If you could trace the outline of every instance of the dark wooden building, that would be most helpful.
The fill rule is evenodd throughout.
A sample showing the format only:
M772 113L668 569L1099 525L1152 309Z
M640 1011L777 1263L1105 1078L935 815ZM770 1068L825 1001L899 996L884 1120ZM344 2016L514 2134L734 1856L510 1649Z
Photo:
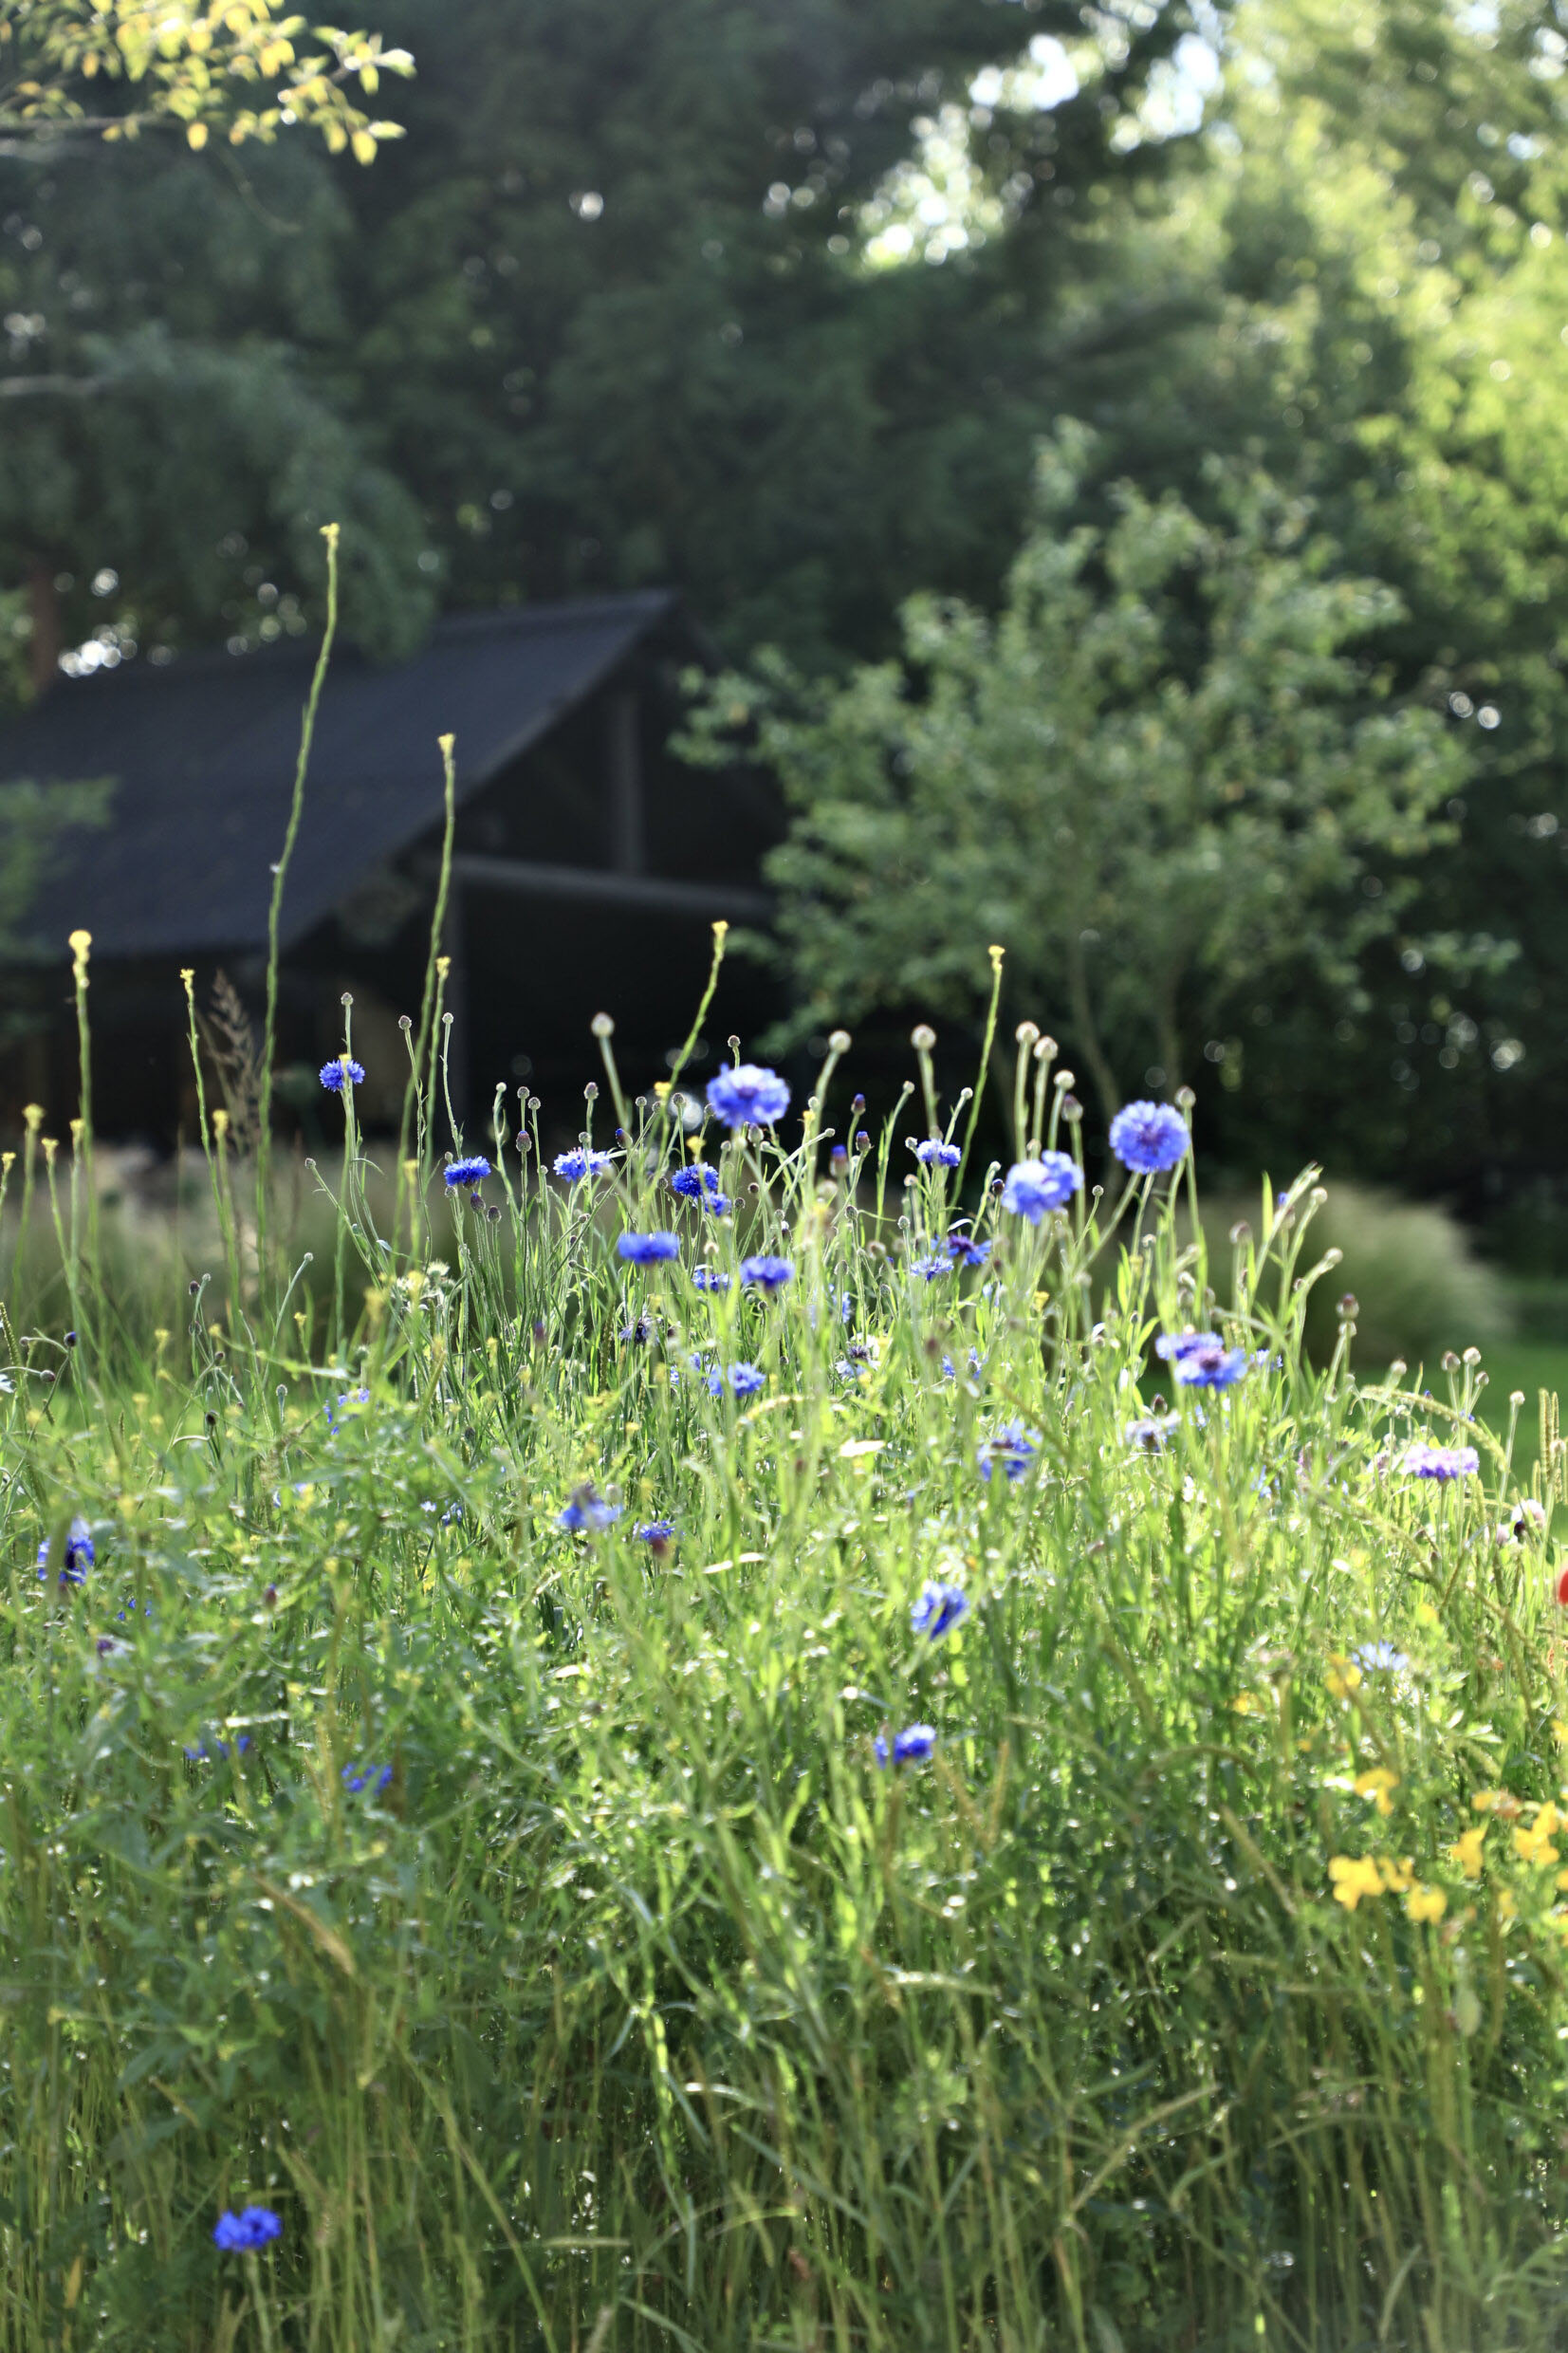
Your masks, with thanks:
M407 1069L397 1016L416 1015L443 831L440 734L455 735L458 811L448 930L456 1085L471 1120L487 1111L495 1082L527 1080L574 1126L581 1084L597 1067L588 1024L597 1010L614 1012L626 1076L645 1085L686 1032L707 973L713 919L766 920L758 863L779 827L773 799L753 775L689 769L670 751L684 669L711 658L673 595L647 592L446 620L412 661L380 668L349 650L335 658L322 699L300 832L284 899L279 1065L292 1076L282 1094L310 1119L307 1074L339 1047L342 991L353 991L356 1050L368 1071L362 1102L371 1124L393 1118ZM260 1010L272 874L284 839L313 649L301 641L246 656L204 655L61 681L0 734L0 779L113 780L108 824L69 836L28 921L39 954L0 979L13 1037L0 1068L0 1121L9 1130L28 1098L63 1121L74 1107L67 932L90 930L99 1124L103 1133L167 1142L194 1131L180 967L194 966L199 1004L221 970L252 1011ZM708 1028L712 1049L732 1028L750 1035L773 1009L756 966L729 967Z

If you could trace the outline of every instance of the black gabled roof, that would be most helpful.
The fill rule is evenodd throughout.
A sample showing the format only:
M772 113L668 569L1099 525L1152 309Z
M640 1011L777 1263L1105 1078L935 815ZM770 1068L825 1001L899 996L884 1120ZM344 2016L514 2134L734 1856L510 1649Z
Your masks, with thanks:
M297 641L243 657L203 653L157 668L142 663L60 683L0 732L0 780L117 780L107 826L73 837L67 862L41 893L28 931L52 945L78 924L91 931L97 955L149 955L242 950L265 944L273 862L281 851L292 790L300 725L316 647ZM372 869L441 822L440 733L455 734L458 798L470 796L579 704L640 641L677 618L674 594L654 591L454 617L438 622L423 650L405 663L380 668L351 650L335 655L319 712L302 824L282 915L286 945L311 930ZM686 623L690 652L702 644Z

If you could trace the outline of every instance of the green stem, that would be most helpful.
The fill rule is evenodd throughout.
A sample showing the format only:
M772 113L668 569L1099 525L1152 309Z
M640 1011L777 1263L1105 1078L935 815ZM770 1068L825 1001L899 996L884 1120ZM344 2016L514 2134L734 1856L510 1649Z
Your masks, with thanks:
M258 1091L258 1129L256 1148L256 1249L261 1308L265 1320L267 1262L267 1209L270 1164L270 1110L272 1098L280 952L281 912L286 879L302 819L305 778L320 699L324 684L338 621L338 524L323 526L327 564L327 604L325 624L303 719L289 816L281 856L275 868L268 915L268 940L263 1046Z

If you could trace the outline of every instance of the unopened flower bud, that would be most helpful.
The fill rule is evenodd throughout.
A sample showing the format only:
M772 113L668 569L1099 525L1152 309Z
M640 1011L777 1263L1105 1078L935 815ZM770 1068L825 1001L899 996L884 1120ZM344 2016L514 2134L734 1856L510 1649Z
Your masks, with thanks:
M1183 1111L1189 1111L1194 1107L1196 1100L1194 1091L1189 1086L1183 1085L1176 1090L1174 1100L1176 1106Z
M1064 1121L1073 1123L1081 1121L1083 1114L1081 1102L1074 1096L1068 1095L1063 1098L1061 1105L1061 1115Z
M836 1054L840 1055L849 1050L852 1043L851 1033L841 1028L837 1028L830 1033L828 1042L830 1049Z
M1358 1300L1354 1293L1347 1291L1337 1301L1337 1313L1341 1320L1353 1320L1358 1313Z
M1075 1083L1076 1075L1072 1070L1064 1068L1056 1074L1053 1084L1057 1090L1063 1091L1071 1088Z
M599 1039L606 1039L614 1034L615 1025L613 1018L605 1012L600 1012L593 1017L590 1027L592 1034Z
M1026 1020L1018 1024L1015 1033L1015 1040L1021 1046L1031 1047L1041 1035L1039 1028L1033 1021Z
M929 1052L936 1043L935 1031L927 1024L923 1023L916 1026L911 1033L911 1043L917 1052Z

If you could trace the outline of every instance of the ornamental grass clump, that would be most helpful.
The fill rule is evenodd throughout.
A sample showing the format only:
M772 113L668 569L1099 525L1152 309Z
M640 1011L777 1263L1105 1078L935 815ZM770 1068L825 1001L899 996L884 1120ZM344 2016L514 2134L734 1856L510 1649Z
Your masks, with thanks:
M207 1131L235 1252L220 1318L198 1283L185 1327L143 1348L120 1323L62 1159L55 1176L74 1344L0 1321L5 1675L0 1679L0 2347L152 2353L840 2347L890 2353L1552 2348L1568 2305L1562 2050L1568 2036L1568 1705L1556 1418L1522 1494L1469 1361L1422 1392L1307 1358L1317 1172L1277 1194L1221 1265L1175 1221L1191 1165L1171 1123L1144 1121L1119 1167L1022 1048L1007 1155L913 1169L839 1076L845 1038L805 1091L737 1063L709 1109L676 1081L627 1099L599 1020L618 1136L560 1175L496 1113L482 1158L450 1126L434 1052L415 1061L401 1186L372 1192L349 1085L333 1199L343 1263L361 1267L306 1351L279 1229L235 1214L248 1175Z

